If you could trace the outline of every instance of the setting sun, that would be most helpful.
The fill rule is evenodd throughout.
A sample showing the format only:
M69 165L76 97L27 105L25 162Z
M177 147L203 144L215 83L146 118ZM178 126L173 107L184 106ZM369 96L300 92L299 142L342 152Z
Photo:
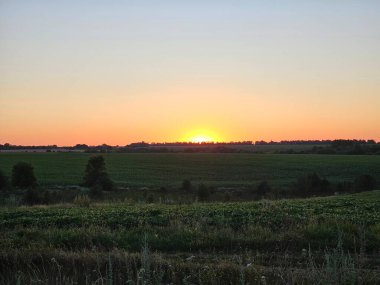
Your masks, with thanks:
M184 135L183 135L181 140L185 142L199 143L210 142L220 142L224 140L219 134L214 131L210 131L210 129L199 128L195 128L194 130L189 132Z
M208 136L198 135L200 136L196 136L192 138L191 137L191 142L198 143L209 142L213 142L214 140L214 139Z
M206 129L196 129L192 131L183 136L182 141L189 142L197 143L212 142L218 142L223 141L223 137L222 139L221 136L214 132Z

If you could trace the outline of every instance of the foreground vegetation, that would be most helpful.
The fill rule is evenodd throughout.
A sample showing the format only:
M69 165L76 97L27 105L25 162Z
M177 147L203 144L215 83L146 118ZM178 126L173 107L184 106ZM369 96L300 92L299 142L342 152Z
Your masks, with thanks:
M300 200L267 201L238 203L211 203L183 205L143 204L93 204L86 207L67 205L2 208L0 212L0 274L2 282L29 282L37 279L49 283L50 278L60 278L60 284L103 282L122 284L129 280L139 284L163 283L188 284L265 284L305 282L322 284L369 283L376 284L379 280L380 216L380 190L358 194Z

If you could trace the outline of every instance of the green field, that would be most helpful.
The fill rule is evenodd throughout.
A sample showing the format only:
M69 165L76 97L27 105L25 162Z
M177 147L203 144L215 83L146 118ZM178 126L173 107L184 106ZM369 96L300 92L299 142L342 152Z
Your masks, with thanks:
M49 284L58 278L65 280L53 284L106 284L137 284L126 281L133 280L139 284L316 284L358 284L376 284L380 279L378 250L380 246L380 190L358 194L311 199L233 203L216 203L181 205L143 204L96 204L87 209L66 205L5 208L0 208L0 282L12 284L19 280L27 284L41 280ZM141 277L139 273L148 271L150 275ZM267 283L257 282L264 275ZM140 278L150 279L147 283L139 282Z
M130 204L122 203L96 204L88 208L67 205L7 208L0 208L0 248L40 247L59 248L68 250L98 247L105 249L115 247L138 252L143 232L149 235L149 241L153 249L167 251L229 249L237 249L241 246L260 249L264 244L266 249L285 248L294 248L301 249L310 245L317 248L332 247L336 245L335 235L338 227L347 232L345 247L350 248L354 247L354 239L357 229L353 226L362 224L373 233L368 235L371 240L365 245L370 249L377 250L380 246L380 212L378 206L380 202L380 190L356 194L320 198L251 202L227 203L199 203L184 205L146 204ZM321 226L323 230L318 235L315 235ZM232 228L235 232L223 231ZM252 235L245 234L252 229ZM222 238L225 234L229 238ZM237 241L231 242L231 238Z
M292 182L300 175L314 171L331 181L351 180L362 174L370 174L380 181L380 156L318 155L253 154L171 154L136 154L113 153L104 154L110 177L120 185L133 186L150 186L154 187L167 186L178 186L183 179L189 179L195 183L204 183L216 186L249 186L254 185L263 180L269 181L274 186L284 186ZM0 153L0 168L9 176L13 165L19 161L25 161L33 164L37 178L41 184L80 184L88 158L94 154L80 153Z

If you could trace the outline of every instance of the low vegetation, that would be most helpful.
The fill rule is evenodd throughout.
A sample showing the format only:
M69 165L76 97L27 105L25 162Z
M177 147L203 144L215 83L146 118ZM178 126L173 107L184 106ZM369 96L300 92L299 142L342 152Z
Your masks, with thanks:
M0 284L29 284L33 283L52 284L277 284L377 284L380 278L378 250L380 246L380 190L374 190L377 186L376 178L370 174L360 174L348 179L332 181L314 171L301 173L283 187L269 180L262 180L249 187L222 187L209 183L197 183L188 178L175 186L145 187L127 187L113 182L108 173L104 157L97 155L89 158L84 168L82 185L62 186L57 187L38 184L32 164L19 162L12 169L12 184L8 183L8 177L0 173L1 202L0 213Z
M266 201L239 203L206 203L186 205L138 204L83 204L79 202L73 206L28 207L1 209L0 214L0 248L4 249L0 254L0 275L3 281L19 276L20 280L29 281L34 278L51 278L59 273L62 279L80 283L86 275L88 284L102 278L105 283L112 269L113 284L123 284L130 279L136 282L142 278L150 281L159 280L176 284L202 283L207 284L222 284L225 278L235 284L244 280L244 284L262 282L263 275L267 284L281 284L285 282L327 280L332 277L333 272L348 281L356 283L360 280L375 284L379 277L376 267L378 260L377 252L380 245L380 214L378 207L380 200L380 191L375 191L352 195L301 200ZM332 278L330 284L338 284Z

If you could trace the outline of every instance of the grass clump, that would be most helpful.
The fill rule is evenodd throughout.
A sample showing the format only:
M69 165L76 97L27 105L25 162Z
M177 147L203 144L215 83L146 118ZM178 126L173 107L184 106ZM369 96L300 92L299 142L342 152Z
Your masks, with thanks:
M86 208L90 207L91 201L91 200L88 195L82 194L78 194L73 201L74 205L78 205L77 206Z

